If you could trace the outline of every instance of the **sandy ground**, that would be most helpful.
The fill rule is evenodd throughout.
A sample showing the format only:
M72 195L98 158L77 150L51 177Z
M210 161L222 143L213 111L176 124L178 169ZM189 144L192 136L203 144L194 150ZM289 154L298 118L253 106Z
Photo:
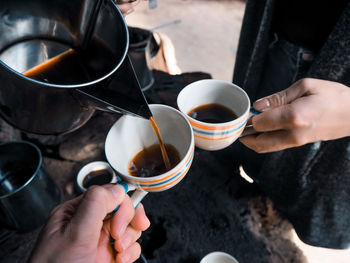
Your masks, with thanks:
M158 7L154 9L148 9L148 2L143 1L136 7L136 11L126 18L129 25L140 27L147 29L153 29L158 32L165 34L170 38L174 46L177 63L182 72L200 71L210 73L214 79L232 80L232 76L241 23L245 4L241 1L224 0L216 1L192 0L183 1L175 0L158 0Z

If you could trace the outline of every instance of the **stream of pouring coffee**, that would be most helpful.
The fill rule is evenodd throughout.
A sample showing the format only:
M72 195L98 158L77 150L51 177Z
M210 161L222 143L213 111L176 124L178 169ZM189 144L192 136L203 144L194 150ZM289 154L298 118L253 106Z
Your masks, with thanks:
M161 151L162 156L165 166L168 171L171 169L171 165L166 149L160 132L159 128L154 119L152 115L149 120L151 122L152 126L152 127L158 138Z
M39 76L41 72L42 73L44 74L50 72L50 69L52 69L69 56L73 55L76 52L72 49L68 49L68 50L32 68L21 74L25 75L24 76L37 78L35 77ZM153 117L152 117L148 120L152 123L152 127L158 138L162 156L166 169L169 170L171 169L171 164L159 129Z

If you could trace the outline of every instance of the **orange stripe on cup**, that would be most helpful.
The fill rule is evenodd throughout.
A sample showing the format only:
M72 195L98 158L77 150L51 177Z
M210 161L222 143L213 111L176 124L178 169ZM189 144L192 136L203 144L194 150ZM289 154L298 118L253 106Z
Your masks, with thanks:
M192 160L181 176L180 176L175 180L168 183L164 185L156 187L143 187L141 186L142 189L146 191L159 190L165 188L170 185L173 184L178 181L182 179L186 174L191 166L191 165L193 161L193 158Z
M211 138L200 136L195 133L194 132L194 137L206 140L216 141L228 139L235 136L241 132L245 127L244 125L242 128L233 134L229 135L230 136L215 138Z
M135 179L127 179L128 181L141 184L146 183L148 183L147 184L160 182L166 180L171 177L178 173L183 167L182 165L178 170L163 178L149 181L143 181ZM194 149L194 144L191 149L190 153L188 157L184 163L185 166L191 157Z
M233 127L241 125L246 119L247 118L243 118L241 121L231 125L223 126L209 126L197 123L193 121L188 118L189 121L191 125L197 128L199 128L205 130L223 130L233 128Z

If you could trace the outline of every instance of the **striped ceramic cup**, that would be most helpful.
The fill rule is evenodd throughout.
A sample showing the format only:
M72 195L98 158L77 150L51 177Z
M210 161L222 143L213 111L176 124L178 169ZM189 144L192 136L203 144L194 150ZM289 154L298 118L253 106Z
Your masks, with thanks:
M119 182L125 187L126 191L136 189L131 198L135 207L148 192L156 192L166 190L174 186L184 178L190 167L194 156L194 141L193 132L189 123L184 114L174 108L164 105L155 104L150 106L154 118L159 128L165 144L170 144L176 148L180 156L180 162L172 169L165 173L151 177L136 177L129 174L129 163L140 151L149 146L159 143L155 133L149 121L141 118L128 115L123 116L113 125L108 134L105 143L105 152L108 162L118 175L124 182Z
M250 101L248 96L245 91L236 85L226 81L209 79L194 82L186 86L178 95L177 100L178 108L185 114L189 121L194 132L195 141L195 145L199 148L206 150L220 150L232 144L241 134L244 129L250 114ZM230 121L219 123L212 123L200 121L189 116L189 113L194 109L200 106L209 104L218 104L226 107L234 112L238 117Z

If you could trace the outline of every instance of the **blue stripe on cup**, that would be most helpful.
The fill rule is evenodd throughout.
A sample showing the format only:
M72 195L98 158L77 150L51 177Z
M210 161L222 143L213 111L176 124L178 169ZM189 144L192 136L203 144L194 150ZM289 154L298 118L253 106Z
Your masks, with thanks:
M193 127L192 127L195 132L202 134L214 136L212 135L228 135L237 131L238 130L239 130L246 125L247 121L248 120L244 121L240 126L233 128L235 129L228 130L221 132L208 132L199 130Z
M183 168L182 170L177 173L172 177L164 181L158 182L160 183L148 184L140 184L141 187L153 187L162 185L167 183L173 180L174 180L183 173L183 172L191 163L193 159L194 155L194 150L191 155L191 157L184 167Z

